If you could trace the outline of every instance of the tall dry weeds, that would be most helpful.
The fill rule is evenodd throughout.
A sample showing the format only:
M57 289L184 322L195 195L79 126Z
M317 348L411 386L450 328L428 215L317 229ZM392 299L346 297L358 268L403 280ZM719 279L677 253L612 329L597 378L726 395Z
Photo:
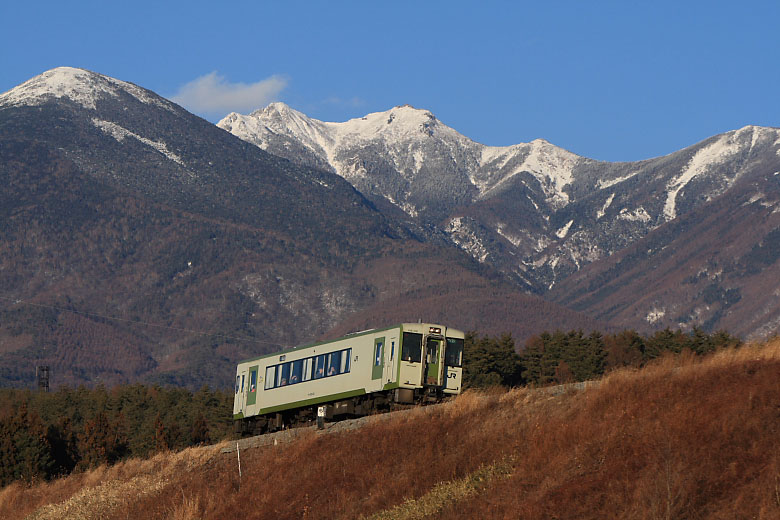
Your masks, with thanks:
M0 518L9 519L21 518L38 519L100 519L119 515L139 499L156 496L166 487L175 483L179 476L207 463L219 453L216 447L191 448L178 452L159 453L148 459L131 459L109 467L105 465L50 482L29 486L15 484L0 491Z
M780 504L775 495L780 448L780 341L721 353L703 359L682 356L665 358L642 370L624 370L609 375L599 387L533 416L534 427L517 454L514 475L441 515L464 519L489 511L494 518L780 518Z

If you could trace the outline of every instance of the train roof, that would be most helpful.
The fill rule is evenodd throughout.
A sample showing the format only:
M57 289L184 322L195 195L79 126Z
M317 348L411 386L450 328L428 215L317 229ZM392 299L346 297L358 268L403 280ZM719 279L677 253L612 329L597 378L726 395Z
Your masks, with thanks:
M241 360L236 364L241 364L266 358L298 351L304 349L334 342L349 338L357 337L393 329L402 328L405 326L422 325L434 325L441 326L440 324L407 322L386 327L371 329L350 333L344 336L330 340L308 343L288 348L270 353ZM457 329L446 327L447 329L462 332Z

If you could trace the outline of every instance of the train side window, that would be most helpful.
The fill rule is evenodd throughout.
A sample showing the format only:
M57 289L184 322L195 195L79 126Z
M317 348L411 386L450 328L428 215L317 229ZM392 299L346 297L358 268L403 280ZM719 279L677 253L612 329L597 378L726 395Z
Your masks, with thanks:
M307 358L303 360L303 366L302 381L308 381L311 379L313 363L313 358Z
M338 351L339 352L333 352L328 355L328 364L327 375L330 376L335 375L339 373L340 364L340 360L342 352Z
M351 348L343 351L341 362L340 373L348 373L350 370Z
M415 362L419 363L421 361L422 341L422 334L404 332L403 334L402 347L402 360L410 362Z
M325 361L326 355L322 354L313 359L315 360L314 379L318 379L324 377L325 373Z
M264 388L267 390L275 387L275 376L276 366L269 366L266 368L266 372Z
M278 365L277 374L276 386L285 386L289 383L290 375L290 367L291 363L285 363L281 365Z
M302 381L303 364L303 360L298 360L293 362L292 363L292 368L290 378L290 384L294 384Z

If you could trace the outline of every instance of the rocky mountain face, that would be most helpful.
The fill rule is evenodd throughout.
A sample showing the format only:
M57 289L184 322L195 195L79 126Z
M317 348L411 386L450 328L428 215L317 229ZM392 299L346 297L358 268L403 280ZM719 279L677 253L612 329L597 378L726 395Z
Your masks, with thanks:
M511 331L519 338L556 326L593 328L604 324L555 304L519 292L489 265L481 264L450 244L443 232L381 210L343 178L328 169L304 166L258 149L143 88L88 71L64 67L49 71L0 96L0 268L0 385L29 386L38 363L52 366L53 384L112 383L140 380L199 386L204 383L228 386L236 360L322 337L368 322L372 326L420 318L487 333ZM323 166L312 156L310 166Z
M596 317L639 328L678 327L687 328L698 326L706 330L727 329L745 337L764 338L780 331L780 289L777 284L780 274L780 166L777 161L758 160L744 171L723 194L696 204L694 208L661 226L614 255L588 266L563 281L547 295L550 299L587 312Z
M477 261L498 269L523 287L614 323L644 330L658 326L721 328L746 336L764 333L778 326L777 295L754 296L750 287L770 281L778 256L772 244L778 178L774 173L780 170L780 129L750 126L713 137L668 156L631 163L601 162L577 156L542 140L505 147L491 147L474 142L438 121L432 113L404 106L341 123L319 122L279 102L248 115L230 114L217 125L269 152L306 164L314 164L339 174L381 209L403 211L410 219L440 230ZM712 288L702 282L674 294L653 292L659 287L672 287L691 272L719 272L719 267L706 266L713 257L730 265L736 274ZM759 267L739 260L753 251L761 251L763 265L752 276L746 275ZM675 274L662 274L653 267L667 253ZM631 282L611 266L624 257L620 273L635 272ZM675 253L681 241L693 254L686 258ZM741 238L732 245L721 241L735 233ZM750 300L763 302L759 319ZM621 291L625 298L617 302L612 297ZM686 240L681 228L693 232ZM646 255L630 254L645 248ZM711 223L707 216L721 215ZM746 215L737 222L733 215ZM653 298L635 298L653 293Z

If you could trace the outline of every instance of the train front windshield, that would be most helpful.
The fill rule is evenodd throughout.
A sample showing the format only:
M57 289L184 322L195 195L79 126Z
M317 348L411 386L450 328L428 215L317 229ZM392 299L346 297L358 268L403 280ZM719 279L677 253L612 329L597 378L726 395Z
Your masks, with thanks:
M422 354L422 334L406 332L403 333L402 354L402 358L404 361L417 363L421 362Z
M446 340L445 361L445 365L456 367L460 367L462 364L462 356L464 345L464 339L447 337Z

